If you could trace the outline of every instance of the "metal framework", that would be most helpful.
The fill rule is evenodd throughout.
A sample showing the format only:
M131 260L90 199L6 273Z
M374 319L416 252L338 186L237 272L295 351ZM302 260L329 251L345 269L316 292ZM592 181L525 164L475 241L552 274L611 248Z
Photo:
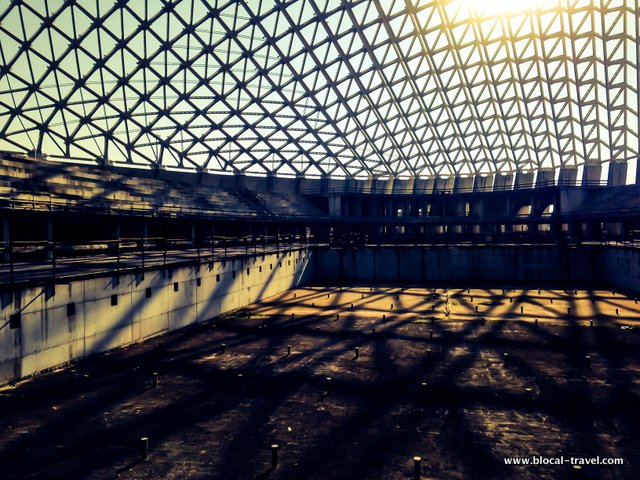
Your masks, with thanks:
M483 7L492 1L446 0L143 0L4 0L0 5L0 149L118 164L137 164L221 172L317 176L431 176L466 175L606 165L609 161L628 162L633 175L639 150L640 72L640 0L513 0L506 11Z

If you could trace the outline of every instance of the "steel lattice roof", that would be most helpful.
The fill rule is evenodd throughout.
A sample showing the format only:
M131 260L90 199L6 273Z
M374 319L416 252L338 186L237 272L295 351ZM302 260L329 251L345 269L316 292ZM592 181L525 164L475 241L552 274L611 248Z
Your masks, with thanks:
M634 173L639 147L640 74L638 68L640 13L639 0L514 0L503 9L489 8L490 0L417 1L263 0L226 1L204 0L111 1L97 0L4 0L0 6L0 149L42 152L54 156L225 172L345 176L447 176L581 167L586 164L605 165L611 160L628 162Z

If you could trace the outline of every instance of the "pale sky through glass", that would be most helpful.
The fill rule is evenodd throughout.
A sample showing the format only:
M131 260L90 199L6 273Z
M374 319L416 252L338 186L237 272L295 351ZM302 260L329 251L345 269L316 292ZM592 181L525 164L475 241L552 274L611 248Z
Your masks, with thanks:
M639 65L640 0L514 0L390 1L248 0L242 1L0 0L0 150L39 151L50 156L223 172L351 176L449 176L566 168L582 169L585 164L603 165L605 175L609 160L628 162L629 179L634 179L639 147Z

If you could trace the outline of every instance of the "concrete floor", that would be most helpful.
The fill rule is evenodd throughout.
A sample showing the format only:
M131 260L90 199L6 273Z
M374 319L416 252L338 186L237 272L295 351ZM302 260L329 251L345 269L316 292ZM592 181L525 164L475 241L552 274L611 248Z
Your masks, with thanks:
M582 467L583 479L636 479L640 470L640 339L637 332L640 308L634 299L609 291L508 290L363 287L339 288L312 287L292 290L224 318L85 361L0 390L0 462L4 479L37 478L390 479L413 479L413 455L422 457L422 479L552 479L573 477L572 465L505 466L504 457L622 457L624 465ZM149 458L142 460L137 443L142 436L149 437ZM270 445L279 444L280 464L272 470ZM153 389L152 373L159 372L160 386Z

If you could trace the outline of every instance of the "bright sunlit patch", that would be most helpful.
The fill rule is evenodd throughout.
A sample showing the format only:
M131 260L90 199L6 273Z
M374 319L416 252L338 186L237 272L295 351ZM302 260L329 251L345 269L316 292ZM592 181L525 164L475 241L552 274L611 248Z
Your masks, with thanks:
M551 5L557 5L559 0L454 0L455 3L468 8L472 12L481 15L498 15L500 14L509 15L533 11Z

